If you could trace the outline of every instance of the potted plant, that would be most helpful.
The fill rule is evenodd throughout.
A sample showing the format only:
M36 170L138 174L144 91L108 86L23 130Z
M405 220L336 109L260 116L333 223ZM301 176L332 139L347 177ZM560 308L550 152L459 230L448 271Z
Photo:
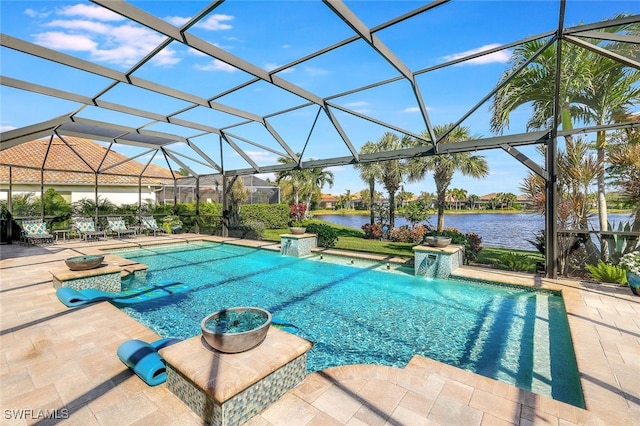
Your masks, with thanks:
M304 234L306 231L304 220L306 213L306 205L303 203L298 203L290 205L290 220L288 224L289 228L291 234Z
M162 220L162 226L165 231L169 234L176 233L182 229L182 221L177 216L171 215L167 215Z
M628 284L635 295L640 295L640 251L637 251L625 254L620 260L619 265L626 270L626 276Z

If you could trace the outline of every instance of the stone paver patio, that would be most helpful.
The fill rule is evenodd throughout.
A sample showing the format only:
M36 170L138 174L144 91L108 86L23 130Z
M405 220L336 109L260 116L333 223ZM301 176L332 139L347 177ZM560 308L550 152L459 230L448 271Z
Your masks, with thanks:
M463 268L455 272L472 278L558 288L562 290L574 344L587 411L416 355L404 369L364 365L338 367L311 374L293 390L247 424L254 425L483 425L536 424L569 425L573 424L640 425L640 298L632 296L628 289L599 285L586 285L569 281L552 281L535 277L476 268ZM102 246L170 242L174 237L139 237L122 241L106 240L95 243L67 242L47 247L0 246L0 392L1 424L138 425L200 425L203 421L163 386L149 387L123 365L116 355L117 346L125 340L135 338L149 341L158 338L156 334L106 302L73 309L67 308L56 298L49 269L63 265L64 258L96 252ZM274 249L279 248L274 243L249 241L229 241ZM201 236L180 234L176 241Z

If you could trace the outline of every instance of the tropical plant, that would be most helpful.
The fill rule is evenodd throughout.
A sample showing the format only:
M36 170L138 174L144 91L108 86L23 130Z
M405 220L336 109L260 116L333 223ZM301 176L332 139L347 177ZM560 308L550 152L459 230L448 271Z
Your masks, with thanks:
M311 222L307 226L307 232L312 233L317 235L317 245L321 247L330 248L334 248L339 238L337 231L334 228L327 224Z
M627 253L620 259L619 266L625 270L640 276L640 251L634 251L636 252Z
M631 208L634 218L630 231L640 232L640 131L636 128L634 129L629 129L624 132L617 132L614 136L609 148L609 167L606 169L610 177L609 182L614 188L618 190L620 196L627 206ZM628 122L627 116L621 118ZM634 116L635 119L640 119L639 117Z
M181 229L183 224L179 217L175 215L166 215L162 220L162 226L165 231L169 234L175 233Z
M305 203L296 203L298 204L293 204L289 206L290 210L290 219L289 226L299 227L304 225L303 221L306 217L306 211L307 211Z
M600 260L597 265L587 264L585 266L590 276L594 279L602 282L622 284L626 284L627 282L625 270L621 267L604 262Z
M428 220L431 215L428 208L423 201L419 199L419 200L410 202L403 206L398 209L398 211L406 220L410 222L413 228L419 223L423 222Z
M382 175L382 169L379 162L371 162L367 163L358 163L353 166L359 170L359 174L361 179L368 184L368 203L370 214L370 225L375 224L375 214L374 210L376 193L375 186L377 180L379 180ZM378 145L372 142L368 141L361 147L360 154L371 154L379 151Z
M374 239L379 240L383 238L383 232L382 225L376 223L372 224L366 224L361 227L364 232L364 239Z
M305 185L308 185L307 178L303 170L295 168L289 170L281 171L276 173L276 184L287 183L292 199L292 204L298 204L300 201L301 193L304 189ZM289 157L282 157L278 158L278 163L289 165L296 165L295 161Z
M312 197L315 195L319 197L325 184L327 184L332 188L334 181L334 174L319 167L303 170L303 177L306 181L306 184L302 188L302 193L305 198L305 202L307 210L310 209ZM350 196L350 190L346 195ZM352 198L347 200L351 201Z
M392 230L395 225L395 197L397 192L400 188L408 172L407 164L406 160L398 159L380 161L381 174L380 172L379 181L385 188L388 194L389 202L389 225ZM378 147L381 152L398 150L409 146L411 140L407 137L400 137L390 132L386 132L377 142Z
M440 231L444 230L444 212L446 205L446 193L456 171L460 171L463 175L475 178L481 178L488 175L488 165L484 157L466 152L460 153L436 155L409 159L409 181L421 181L429 171L433 171L433 175L436 186L438 216L436 228ZM453 123L442 126L435 126L434 131L437 135L448 134L440 143L452 143L471 139L472 137L467 127L457 127L452 129ZM417 145L422 143L415 139L412 144ZM428 132L424 131L423 136L428 139Z
M514 271L527 271L531 270L532 266L535 262L528 256L521 253L509 252L499 257L496 266L503 269Z
M572 129L573 121L593 123L600 125L612 122L615 115L632 108L640 96L640 71L626 67L621 63L570 43L564 43L562 51L561 75L559 91L560 107L559 115L563 131ZM528 130L550 128L554 114L556 55L556 44L545 47L545 40L541 39L522 44L514 48L511 60L511 68L505 72L498 83L500 87L493 100L491 126L493 131L501 133L509 124L509 115L520 106L531 105L534 111L527 125ZM598 206L600 229L607 230L607 216L604 175L606 138L604 131L598 131L596 143L597 152L596 173L598 192ZM640 23L633 23L601 29L602 33L624 33L636 35L640 32ZM606 37L587 40L595 46L607 50L620 51L625 50L625 43L609 42ZM565 141L570 144L572 136L565 136Z
M557 183L557 206L556 210L558 225L561 229L588 229L588 216L592 205L591 202L590 189L597 173L597 160L593 155L589 155L588 144L581 138L572 138L566 140L565 150L557 153L558 178ZM595 264L599 256L598 248L594 245L588 235L564 235L558 239L558 257L559 273L566 274L569 270L569 258L581 247L585 247L589 263ZM522 192L531 198L534 209L543 214L546 212L546 185L544 179L531 171L520 186ZM543 153L543 148L539 148L539 152Z

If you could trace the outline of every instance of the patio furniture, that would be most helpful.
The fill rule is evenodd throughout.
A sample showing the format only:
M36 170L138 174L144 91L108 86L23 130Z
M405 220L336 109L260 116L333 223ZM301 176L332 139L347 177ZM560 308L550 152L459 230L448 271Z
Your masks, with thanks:
M98 230L92 218L79 217L77 218L73 218L73 226L75 230L79 233L82 239L86 241L99 239L101 237L106 238L105 232L101 230Z
M166 231L162 228L158 226L156 219L152 216L141 216L141 224L142 230L148 234L153 231L153 236L157 236L157 233L166 234Z
M22 220L22 239L27 243L36 245L41 244L54 244L54 239L53 235L48 232L47 228L46 223L40 220Z
M127 227L124 220L120 217L109 217L107 218L109 229L113 236L114 232L117 238L128 237L135 237L136 233L135 229L131 229Z

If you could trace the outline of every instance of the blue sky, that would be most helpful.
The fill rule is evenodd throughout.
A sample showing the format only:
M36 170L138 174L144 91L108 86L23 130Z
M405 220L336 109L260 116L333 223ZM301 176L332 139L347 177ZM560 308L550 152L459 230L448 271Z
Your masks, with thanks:
M413 72L469 54L554 29L558 19L558 1L453 1L377 33L381 41ZM354 32L322 3L317 1L226 1L188 32L264 70L271 70L352 36ZM164 36L85 1L1 1L0 6L2 32L121 72L126 71L164 40ZM432 124L455 122L491 90L502 73L509 68L510 50L506 50L418 76L417 81ZM275 75L318 96L325 97L397 76L397 71L361 41L281 71ZM249 74L174 41L151 61L141 66L133 76L207 98L213 97L251 79ZM77 111L81 117L190 137L195 133L168 123L149 123L148 119L103 110L66 101L2 86L0 90L0 130L7 131ZM410 85L402 81L330 100L336 104L419 134L426 129ZM305 149L303 159L315 159L348 155L348 150L323 113L313 125L319 108L311 106L267 119L296 153ZM3 47L0 51L2 75L93 97L109 86L110 80L37 59ZM479 181L456 175L451 187L461 187L478 196L492 192L519 192L519 185L528 170L501 150L482 151L489 164L491 176ZM215 99L221 103L262 116L304 104L305 100L260 81L243 90ZM127 85L120 84L99 99L167 115L188 107L188 103ZM621 12L640 14L640 1L578 1L568 0L565 26L611 18ZM259 166L275 164L281 148L261 125L248 124L228 129ZM346 1L346 5L370 28L427 3L415 1ZM133 5L179 28L208 4L198 1L131 1ZM335 111L356 150L366 142L378 140L387 129L360 118ZM248 167L246 162L227 146L220 150L218 139L211 136L194 137L193 142L228 169ZM332 167L336 185L323 191L336 195L366 187L351 166ZM231 115L205 108L192 108L177 117L223 127L242 121ZM463 123L476 136L491 137L489 104L484 104ZM511 115L511 126L505 134L522 132L530 112L524 107ZM405 189L415 193L435 191L430 175L423 182L405 185ZM119 146L115 150L133 156L142 153L144 149ZM198 163L183 159L199 173L213 173ZM176 151L192 157L188 148L176 146ZM537 159L533 146L521 150ZM246 138L272 150L244 143Z

